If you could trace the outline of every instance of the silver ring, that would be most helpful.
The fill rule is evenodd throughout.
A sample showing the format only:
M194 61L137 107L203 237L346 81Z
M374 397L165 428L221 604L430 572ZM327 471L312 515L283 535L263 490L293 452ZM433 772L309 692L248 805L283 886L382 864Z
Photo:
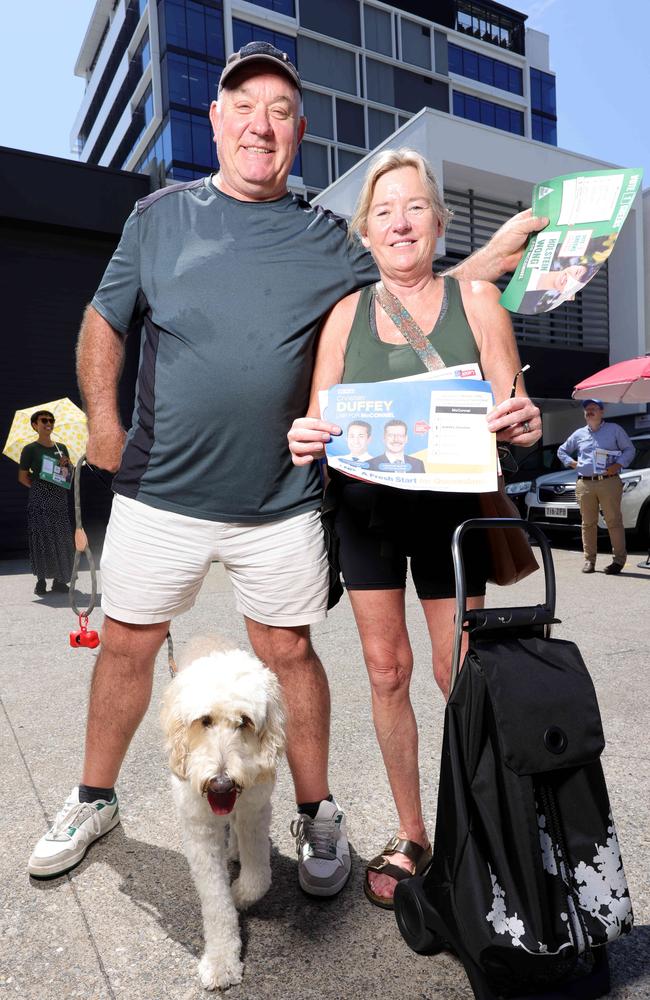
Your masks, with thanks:
M522 425L524 433L528 433L532 430L531 429L529 422L527 420L522 423Z

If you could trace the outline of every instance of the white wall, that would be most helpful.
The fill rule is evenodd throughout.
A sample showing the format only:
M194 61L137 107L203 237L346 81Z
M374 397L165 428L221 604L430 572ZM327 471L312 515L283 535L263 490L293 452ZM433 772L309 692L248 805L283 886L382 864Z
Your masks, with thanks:
M526 55L528 61L531 66L546 72L550 72L549 63L549 36L534 29L527 28L525 37Z

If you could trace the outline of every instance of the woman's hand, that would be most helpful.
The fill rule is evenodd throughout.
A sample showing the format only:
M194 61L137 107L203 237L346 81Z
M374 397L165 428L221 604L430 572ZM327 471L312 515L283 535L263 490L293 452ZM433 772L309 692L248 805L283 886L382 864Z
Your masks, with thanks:
M505 400L490 411L487 416L488 427L489 431L495 433L498 440L507 442L522 447L531 447L542 435L542 424L540 410L527 396L516 396Z
M332 436L338 436L343 432L339 426L316 418L304 417L295 419L287 436L292 457L293 464L297 466L304 466L325 456L325 444L329 442Z

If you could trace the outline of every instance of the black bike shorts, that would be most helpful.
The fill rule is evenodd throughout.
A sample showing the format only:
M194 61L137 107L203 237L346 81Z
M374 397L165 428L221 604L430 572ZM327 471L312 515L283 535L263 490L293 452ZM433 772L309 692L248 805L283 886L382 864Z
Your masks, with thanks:
M408 558L417 596L422 600L455 597L455 583L451 547L452 536L457 526L467 519L480 516L479 501L477 495L426 491L408 491L348 480L340 485L335 523L342 574L347 590L405 589ZM467 597L483 596L489 569L489 557L485 533L477 531L468 534L464 541L464 560Z

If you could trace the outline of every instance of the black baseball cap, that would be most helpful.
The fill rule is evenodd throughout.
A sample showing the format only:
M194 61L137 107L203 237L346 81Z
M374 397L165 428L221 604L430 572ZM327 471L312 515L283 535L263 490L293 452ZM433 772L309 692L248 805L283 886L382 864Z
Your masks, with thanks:
M287 53L264 41L252 41L230 55L222 72L219 83L220 92L229 78L243 67L254 62L265 63L271 68L284 73L298 90L302 97L302 83L296 68L289 58Z

